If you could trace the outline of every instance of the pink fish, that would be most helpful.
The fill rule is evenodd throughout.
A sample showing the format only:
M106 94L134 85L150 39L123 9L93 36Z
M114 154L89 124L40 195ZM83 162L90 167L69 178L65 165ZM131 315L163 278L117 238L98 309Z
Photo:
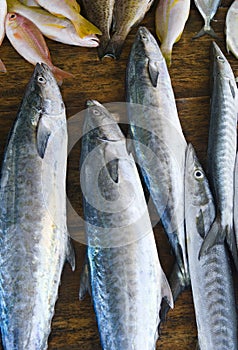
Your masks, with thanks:
M55 66L53 64L51 60L50 53L43 36L40 31L33 22L17 13L11 12L7 14L6 21L6 34L8 38L12 45L19 54L25 59L29 62L34 65L38 62L44 63L48 65L54 74L59 84L61 84L64 78L72 77L73 75L70 73L66 72Z

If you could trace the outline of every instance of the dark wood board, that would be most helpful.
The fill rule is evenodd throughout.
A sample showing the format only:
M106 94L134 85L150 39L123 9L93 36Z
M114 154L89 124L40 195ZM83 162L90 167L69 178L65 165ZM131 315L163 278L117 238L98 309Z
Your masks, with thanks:
M196 40L192 40L193 36L202 28L203 20L196 8L192 2L190 15L181 39L178 43L174 45L172 66L169 70L175 94L180 119L187 141L193 143L202 164L206 165L206 155L209 120L209 107L210 91L209 87L210 51L210 46L213 39L207 35ZM74 74L74 78L65 80L61 88L63 97L67 110L68 118L83 110L87 99L95 99L103 103L125 101L125 73L129 52L134 39L137 28L133 28L127 38L120 60L105 59L99 62L96 49L69 46L47 40L54 64L59 67ZM59 294L52 325L52 330L49 340L49 350L65 350L74 349L97 350L101 349L97 327L91 299L88 295L83 301L79 301L78 296L80 273L84 259L85 249L84 245L74 241L77 265L74 273L66 263L63 273ZM27 83L33 71L33 67L17 54L6 37L0 49L0 56L7 68L8 72L0 75L0 154L1 160L8 133L14 120ZM157 348L162 350L167 349L188 350L195 349L197 336L191 292L187 290L181 296L169 313L167 322L162 325L160 337L157 344ZM69 157L67 184L68 196L77 212L82 216L82 206L78 167L80 149L78 143L74 148ZM154 230L161 262L167 276L169 276L174 261L166 238L160 224L156 224ZM212 25L219 38L218 43L223 51L226 52L224 31L225 19L228 8L232 1L226 0L221 5L216 15ZM155 34L154 21L155 6L153 6L141 23L146 26ZM226 54L236 76L238 72L238 61L230 54Z

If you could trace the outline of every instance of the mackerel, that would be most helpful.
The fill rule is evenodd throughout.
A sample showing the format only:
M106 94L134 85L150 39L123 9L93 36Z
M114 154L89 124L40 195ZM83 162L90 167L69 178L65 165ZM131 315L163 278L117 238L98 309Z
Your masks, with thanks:
M86 234L88 243L87 254L89 273L85 269L81 279L80 292L81 299L88 284L86 281L89 276L92 297L101 339L102 349L107 350L132 350L150 350L155 349L158 334L157 330L160 319L159 314L162 298L166 297L171 307L173 304L172 295L166 278L160 264L147 207L139 177L133 157L127 150L125 138L120 129L107 110L96 101L91 101L84 124L81 159L81 185L84 196L84 210Z
M189 144L186 157L185 178L185 210L186 232L189 265L191 282L198 334L199 350L235 350L238 348L237 335L237 319L233 280L227 250L223 242L212 247L207 254L199 259L199 252L202 244L215 218L215 207L212 195L204 172L195 154L193 147Z
M141 27L138 31L133 45L131 51L129 61L127 68L127 78L126 82L127 94L127 100L130 104L128 114L131 133L133 140L137 161L141 168L142 174L165 230L171 244L184 279L181 283L186 285L189 281L186 247L185 240L184 217L184 171L186 143L179 120L173 91L170 78L165 60L154 37L145 27Z
M74 254L70 243L66 225L66 193L65 188L67 149L67 135L65 109L58 86L49 68L44 64L37 64L32 77L28 85L8 141L1 170L0 189L0 322L4 350L40 350L47 349L47 341L49 334L62 270L66 257L74 269Z

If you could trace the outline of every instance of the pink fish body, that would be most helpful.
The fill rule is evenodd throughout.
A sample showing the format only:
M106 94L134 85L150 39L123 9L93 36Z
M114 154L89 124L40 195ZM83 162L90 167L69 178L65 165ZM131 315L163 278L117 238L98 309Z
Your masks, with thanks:
M50 53L43 36L40 31L33 22L26 18L16 13L11 12L7 14L6 21L6 34L8 38L12 45L15 49L23 58L29 62L34 65L38 62L44 63L48 65L54 74L59 83L62 83L63 78L72 77L72 74L66 72L54 66L51 60Z
M0 47L1 45L5 35L5 20L7 13L7 4L6 0L0 0ZM0 58L0 72L6 72L6 69L4 64Z
M156 28L156 33L161 43L161 48L162 53L165 58L169 67L171 64L171 58L173 45L180 40L182 34L187 20L189 15L190 5L190 0L160 0L156 10L155 20Z

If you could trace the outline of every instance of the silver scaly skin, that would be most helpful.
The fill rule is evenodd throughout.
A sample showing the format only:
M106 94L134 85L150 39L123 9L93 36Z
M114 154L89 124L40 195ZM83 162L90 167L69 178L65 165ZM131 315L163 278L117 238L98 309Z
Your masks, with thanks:
M157 330L160 319L159 314L162 298L166 297L171 307L173 304L172 295L165 275L160 265L148 211L139 177L133 157L127 151L125 138L120 129L107 110L96 101L92 101L84 124L81 159L81 185L86 178L83 185L85 225L88 240L87 257L89 269L90 288L99 329L103 350L142 350L151 350L155 349L158 334ZM87 277L85 272L80 283L80 297L84 295ZM97 200L94 189L97 183L101 197L98 203L99 207L97 210ZM97 161L99 165L100 172L97 172Z
M221 0L194 0L194 2L204 20L205 23L203 28L196 34L194 38L198 38L206 34L208 34L215 38L217 38L217 36L214 31L210 24L211 21L215 15L219 6L220 6Z
M141 27L138 31L133 45L131 51L127 69L126 89L127 91L127 101L130 102L128 115L130 124L130 129L133 140L137 162L140 166L144 179L162 222L163 226L171 244L183 276L183 282L181 279L181 284L185 284L189 283L189 278L185 240L184 219L184 173L185 153L187 144L183 134L178 116L175 100L170 78L165 60L154 37L145 27ZM149 149L152 152L147 153Z
M230 264L227 251L224 243L218 244L212 247L206 254L199 259L199 254L201 246L215 218L215 207L212 195L204 172L195 154L193 147L189 144L186 157L185 178L185 211L186 233L190 274L197 326L198 334L199 350L235 350L238 348L237 337L237 321L234 289Z
M51 322L54 312L54 307L57 297L62 269L67 255L74 268L74 255L70 245L66 225L66 197L65 186L67 151L67 135L65 109L60 92L55 79L47 66L43 64L37 64L32 77L28 85L8 141L1 170L0 193L0 321L3 346L5 350L40 350L47 349L47 341L50 331Z
M217 210L216 214L216 218L212 226L210 231L205 240L201 250L201 254L205 254L208 249L217 242L223 242L225 237L230 248L237 266L238 266L237 253L234 233L233 230L233 206L234 184L234 172L236 155L237 141L237 126L238 104L238 92L234 75L229 63L216 43L212 43L212 61L213 65L212 80L211 114L210 119L207 158L208 160L207 165L208 175Z

